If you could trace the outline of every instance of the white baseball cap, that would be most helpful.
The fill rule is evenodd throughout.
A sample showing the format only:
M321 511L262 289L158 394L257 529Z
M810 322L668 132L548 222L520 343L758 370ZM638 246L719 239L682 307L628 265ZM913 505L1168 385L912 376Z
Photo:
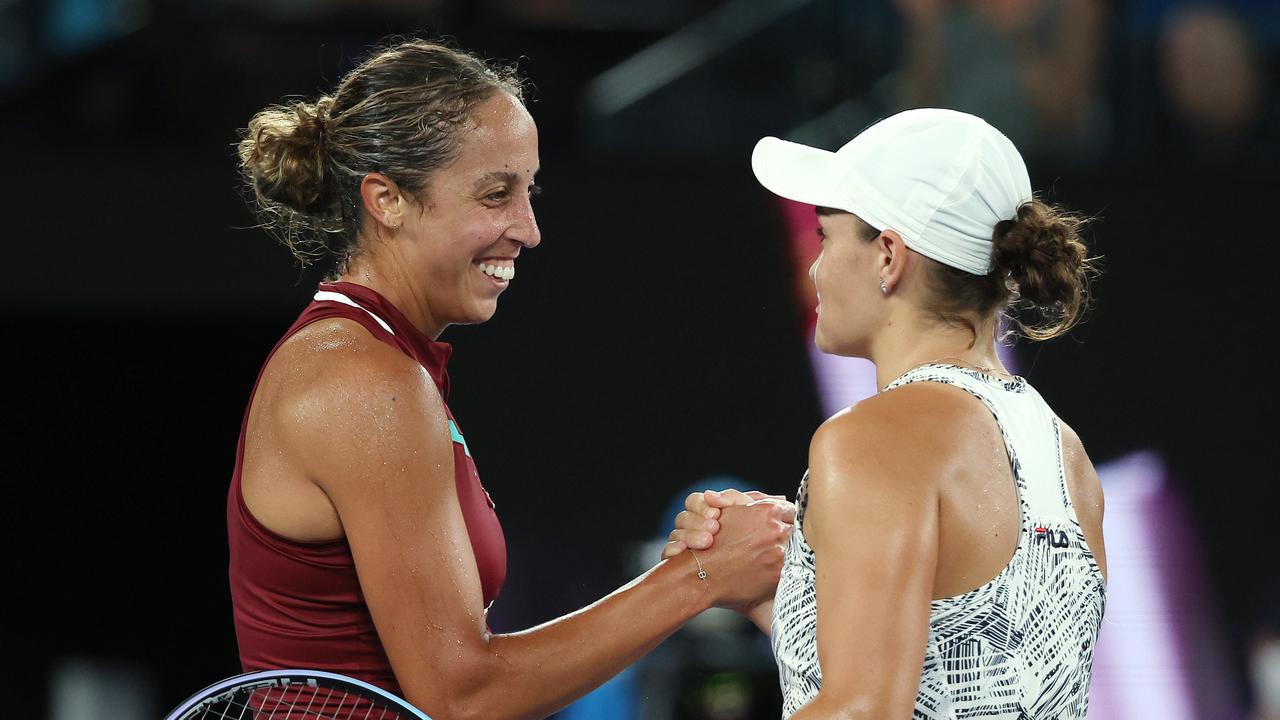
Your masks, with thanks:
M945 109L917 109L899 113L870 126L834 153L769 136L758 141L752 156L753 171L762 185L773 193L795 201L851 212L878 230L894 229L912 250L944 264L981 276L991 272L994 227L999 221L1015 219L1019 205L1033 198L1025 161L1008 138L977 116Z

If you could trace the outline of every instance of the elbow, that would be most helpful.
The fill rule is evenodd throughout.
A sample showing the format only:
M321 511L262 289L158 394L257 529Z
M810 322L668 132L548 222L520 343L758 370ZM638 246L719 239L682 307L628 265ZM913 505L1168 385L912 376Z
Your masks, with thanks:
M495 698L492 668L479 657L474 662L464 659L438 671L415 678L416 682L408 683L402 682L406 700L429 716L433 720L478 720L500 717L493 706Z
M447 701L443 710L427 713L432 720L537 720L545 716L541 714L533 715L512 706L508 698L495 688L487 692L467 695L452 695Z
M521 720L532 717L515 703L499 668L487 657L477 657L472 661L464 660L457 662L446 671L437 673L429 681L435 686L429 689L419 687L417 692L405 695L408 700L434 720Z
M441 692L431 694L436 697L423 698L417 695L406 693L406 698L412 705L425 713L433 720L478 720L497 717L490 709L484 693L480 692L462 690L455 686L447 685L448 680L441 676L441 682L446 683Z
M485 706L483 698L477 697L450 697L442 713L430 713L431 720L481 720L485 718L495 717Z

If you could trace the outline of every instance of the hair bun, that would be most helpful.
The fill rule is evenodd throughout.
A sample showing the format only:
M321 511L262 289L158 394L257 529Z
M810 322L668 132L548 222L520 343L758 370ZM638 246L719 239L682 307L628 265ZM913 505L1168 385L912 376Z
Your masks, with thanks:
M1084 308L1089 277L1094 273L1093 261L1080 237L1080 231L1086 220L1065 212L1038 199L1034 199L1019 206L1016 219L998 222L993 236L995 272L1008 279L1015 291L1019 308L1037 310L1045 321L1034 325L1019 321L1024 333L1035 339L1046 339L1063 334L1079 320Z
M239 145L239 155L243 170L262 205L304 216L312 224L340 219L340 209L337 185L327 167L326 151L330 109L333 102L331 98L323 97L315 103L299 102L284 106L274 106L258 113L250 121L246 135Z

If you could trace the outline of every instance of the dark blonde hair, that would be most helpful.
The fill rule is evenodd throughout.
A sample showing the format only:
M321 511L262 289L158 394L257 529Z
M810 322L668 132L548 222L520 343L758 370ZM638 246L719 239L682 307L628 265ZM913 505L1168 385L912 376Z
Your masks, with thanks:
M317 261L329 261L340 274L357 249L362 220L360 184L368 172L383 172L411 195L425 190L434 172L454 161L475 107L501 91L523 102L523 83L513 68L495 64L443 43L414 39L394 42L377 50L342 79L333 95L268 107L253 116L238 146L241 169L264 226L273 231L304 265Z
M979 276L932 261L927 264L926 280L932 292L927 310L947 322L965 325L976 332L965 314L975 311L982 315L1001 311L1021 333L1032 340L1047 340L1063 335L1078 323L1087 307L1090 280L1097 275L1098 258L1090 258L1080 233L1087 220L1036 198L1019 205L1016 218L999 222L993 230L993 269L987 275Z

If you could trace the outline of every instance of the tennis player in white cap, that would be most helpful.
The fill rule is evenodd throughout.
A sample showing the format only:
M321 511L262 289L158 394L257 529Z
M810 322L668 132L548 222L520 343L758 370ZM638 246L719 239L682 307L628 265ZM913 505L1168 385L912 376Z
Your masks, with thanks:
M769 137L757 144L751 164L760 183L782 197L816 206L824 250L809 272L819 295L817 343L826 353L867 358L876 365L879 393L830 418L816 431L797 498L798 514L772 610L772 640L781 675L785 718L1085 718L1092 660L1104 606L1106 566L1102 533L1103 498L1098 478L1079 439L1027 382L1004 369L996 351L1005 320L1034 341L1060 336L1080 318L1092 269L1075 218L1033 197L1024 161L1008 139L978 117L946 110L920 108L878 122L833 153ZM667 551L707 547L713 542L715 508L751 500L741 493L691 495Z

